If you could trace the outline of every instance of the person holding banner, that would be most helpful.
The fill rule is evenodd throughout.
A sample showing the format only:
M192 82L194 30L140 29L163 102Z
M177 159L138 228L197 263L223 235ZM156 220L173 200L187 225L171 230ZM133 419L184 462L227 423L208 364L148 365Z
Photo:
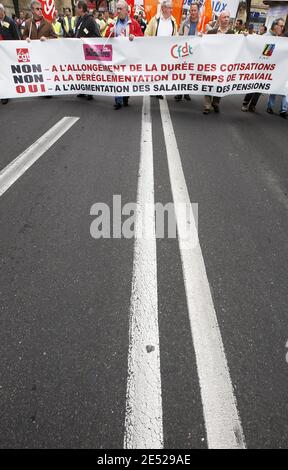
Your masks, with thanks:
M176 19L172 15L173 5L172 0L163 0L161 3L161 9L160 14L156 14L150 21L145 31L145 36L166 36L164 37L174 36L178 35L177 30L178 29ZM163 99L163 95L156 95L155 97L159 99Z
M278 18L273 21L270 31L265 34L265 36L276 36L278 37L283 35L284 30L285 26L285 22L283 18ZM285 119L287 119L288 102L287 98L288 97L284 95L280 95L281 97L281 103L280 107L279 116ZM275 104L276 98L277 95L273 94L272 93L269 97L267 105L267 113L271 114L275 114L273 109Z
M10 18L6 16L6 13L3 5L1 3L0 5L0 41L3 40L20 40L20 34L16 25L14 21ZM9 100L7 98L5 99L1 99L1 103L4 105L8 103Z
M23 34L23 39L27 40L27 41L40 39L40 41L44 41L47 39L54 39L58 37L53 30L52 24L43 17L42 12L42 8L41 3L37 0L32 0L30 6L32 14L32 18L28 19L26 22Z
M234 34L234 30L230 28L230 12L226 11L221 12L218 19L219 23L219 27L208 31L207 34ZM221 97L217 96L219 97L205 95L204 98L204 107L203 114L207 115L208 114L210 113L211 107L214 109L215 113L219 113L220 109L219 110L219 105L221 98Z
M181 23L179 31L179 35L189 36L193 36L197 35L197 27L199 19L199 4L195 2L190 5L189 16L188 18L187 18ZM178 102L182 100L183 95L176 95L174 99ZM191 101L190 95L185 93L184 98L184 99L188 101Z
M75 27L75 38L101 37L100 30L98 25L94 19L88 12L88 8L87 3L83 0L79 0L76 5L76 13L77 19ZM93 100L93 95L78 94L77 97L80 98L86 98L88 101Z
M129 12L129 6L127 2L123 0L119 0L117 3L117 16L116 21L109 25L106 34L106 38L115 37L128 37L131 42L135 36L143 36L141 28L139 24L135 19L130 17ZM115 99L114 109L118 110L122 108L122 106L127 107L129 98L128 96L116 96Z

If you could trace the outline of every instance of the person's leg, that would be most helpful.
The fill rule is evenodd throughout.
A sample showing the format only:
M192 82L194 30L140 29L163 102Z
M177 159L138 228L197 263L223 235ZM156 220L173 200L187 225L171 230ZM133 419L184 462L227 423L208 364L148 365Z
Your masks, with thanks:
M122 108L123 104L123 97L118 96L114 98L116 99L115 100L114 109L117 110L121 108Z
M269 114L273 114L274 113L273 108L275 104L276 95L272 94L270 95L269 96L268 102L267 105L267 111Z
M287 96L283 95L281 98L281 102L280 113L279 112L281 118L287 119L288 115L287 114L288 107Z
M212 106L214 109L215 113L219 113L220 109L219 110L219 106L221 98L222 97L216 97L214 96L212 100Z
M206 95L204 97L204 108L203 113L205 114L209 114L210 110L211 110L212 96Z
M261 95L260 93L253 93L251 97L250 103L249 106L249 110L250 112L254 112L259 99Z

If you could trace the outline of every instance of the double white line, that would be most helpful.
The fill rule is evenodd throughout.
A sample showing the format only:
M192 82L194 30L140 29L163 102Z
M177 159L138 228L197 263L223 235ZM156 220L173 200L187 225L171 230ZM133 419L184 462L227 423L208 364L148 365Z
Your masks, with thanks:
M220 331L213 303L201 249L198 238L195 220L189 221L193 226L187 242L187 223L183 211L177 210L182 204L191 205L180 157L166 99L160 102L160 108L173 198L178 232L178 237L191 330L196 359L208 445L209 448L245 448L244 436L239 416ZM136 218L133 278L130 314L128 373L124 448L163 448L163 436L160 361L158 322L156 238L145 240L137 238L137 223L142 214L143 208L146 203L154 204L153 152L150 107L150 98L145 97L143 101L141 155L137 197L138 213ZM152 233L155 226L154 212L152 209L145 222L150 226L148 232Z

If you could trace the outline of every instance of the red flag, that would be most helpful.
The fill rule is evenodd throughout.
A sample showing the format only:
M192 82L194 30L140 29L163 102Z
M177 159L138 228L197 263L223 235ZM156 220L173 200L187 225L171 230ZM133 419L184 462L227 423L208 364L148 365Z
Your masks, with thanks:
M55 7L54 0L41 0L42 10L43 17L50 22L52 22L54 17L55 11Z
M200 16L197 27L198 32L202 32L202 33L206 31L206 27L207 23L211 21L213 17L212 2L211 0L205 0L204 6L203 6L201 11Z
M134 6L135 0L126 0L128 4L130 7L130 15L133 19L134 18L134 14L135 10L134 12L135 4Z

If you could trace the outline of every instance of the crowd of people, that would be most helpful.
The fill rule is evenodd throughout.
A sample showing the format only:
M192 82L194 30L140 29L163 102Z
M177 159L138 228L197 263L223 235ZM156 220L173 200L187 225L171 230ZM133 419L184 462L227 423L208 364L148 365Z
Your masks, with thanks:
M200 20L199 4L195 1L190 6L189 12L183 15L181 24L177 25L176 19L172 16L173 0L162 0L161 9L148 23L145 18L145 11L140 9L135 15L131 15L129 6L125 0L118 0L116 12L107 11L101 12L95 10L90 12L85 0L77 1L74 15L70 8L65 8L64 13L55 12L52 24L43 18L41 3L37 0L32 0L30 7L30 14L21 11L18 19L13 14L11 18L6 15L4 7L0 2L0 40L25 40L29 41L37 39L41 40L61 38L109 37L128 37L132 42L135 36L191 36L207 34L242 34L246 35L257 34L271 36L288 36L288 32L285 32L285 19L279 18L274 20L269 30L262 24L256 34L253 23L245 25L241 19L237 19L232 23L229 11L222 11L219 16L207 24L204 32L199 32L198 24ZM207 115L212 111L219 114L221 97L205 95L203 114ZM244 98L241 110L245 112L255 112L256 106L261 95L260 93L249 93ZM279 114L281 118L288 119L288 96L281 96ZM114 109L118 110L128 105L129 98L117 96L115 100ZM274 114L276 95L270 95L267 104L267 113ZM176 102L180 102L183 98L190 101L190 94L174 96ZM77 97L92 100L94 96L81 94ZM7 104L9 99L1 99L2 104ZM163 95L157 95L156 99L163 99Z

